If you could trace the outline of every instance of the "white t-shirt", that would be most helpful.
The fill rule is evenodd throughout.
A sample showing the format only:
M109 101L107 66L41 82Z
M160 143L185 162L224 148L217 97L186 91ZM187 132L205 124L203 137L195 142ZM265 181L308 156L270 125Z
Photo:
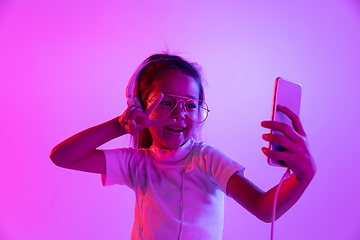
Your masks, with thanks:
M182 147L175 150L162 149L153 145L150 149L140 149L126 148L110 150L104 150L106 161L106 175L102 176L103 185L121 184L128 186L136 192L135 219L131 240L144 239L164 239L168 240L177 239L192 239L222 239L224 212L224 193L229 179L237 171L243 172L244 167L218 149L211 145L191 140Z

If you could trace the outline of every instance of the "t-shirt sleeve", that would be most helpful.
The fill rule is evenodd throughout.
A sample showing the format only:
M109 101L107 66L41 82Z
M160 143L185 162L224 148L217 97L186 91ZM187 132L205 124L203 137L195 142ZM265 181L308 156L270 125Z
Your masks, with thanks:
M223 152L219 149L209 144L205 144L201 149L201 156L205 162L206 170L211 177L213 182L218 185L223 192L227 194L226 190L228 182L231 177L234 173L239 172L243 174L245 167Z
M107 186L117 184L126 185L133 189L134 185L134 178L135 170L134 166L136 158L136 150L129 148L120 148L122 149L101 150L104 152L106 161L106 174L102 174L101 178L103 186Z

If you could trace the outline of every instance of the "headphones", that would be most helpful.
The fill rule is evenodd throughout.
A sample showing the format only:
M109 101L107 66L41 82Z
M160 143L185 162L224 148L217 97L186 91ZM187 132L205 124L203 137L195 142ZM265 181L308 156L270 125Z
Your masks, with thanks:
M129 106L137 106L141 108L142 108L142 106L139 98L135 92L136 86L138 83L137 84L137 79L141 71L149 64L160 60L165 60L163 59L157 59L149 61L146 60L142 62L131 77L126 88L126 92L127 104ZM201 129L205 122L206 121L203 122L198 124L194 133L194 134L198 133L200 129ZM205 98L205 93L203 93L203 98Z
M126 94L127 102L128 106L134 106L132 105L138 106L142 108L142 106L140 100L136 95L135 91L135 87L137 84L137 79L141 71L150 63L155 61L157 60L147 62L145 59L144 63L143 61L131 77L128 84L126 88Z

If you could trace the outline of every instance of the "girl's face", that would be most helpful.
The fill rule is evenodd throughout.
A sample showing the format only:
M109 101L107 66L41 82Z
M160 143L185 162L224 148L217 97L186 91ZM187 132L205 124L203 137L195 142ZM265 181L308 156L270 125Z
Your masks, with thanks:
M169 149L176 149L186 143L191 138L195 131L198 124L191 120L183 108L183 102L179 101L177 106L171 113L166 116L166 118L173 118L177 120L174 124L167 126L157 126L149 127L149 130L153 139L153 144L158 147ZM150 99L158 93L170 94L195 99L199 99L199 87L195 79L179 70L173 69L167 69L157 74L151 86L152 90L147 98Z

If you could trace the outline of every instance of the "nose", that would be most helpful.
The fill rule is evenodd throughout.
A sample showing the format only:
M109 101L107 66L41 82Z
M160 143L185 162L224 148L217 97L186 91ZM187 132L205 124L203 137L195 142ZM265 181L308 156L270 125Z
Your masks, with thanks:
M172 113L173 113L172 116L177 119L181 119L185 118L186 114L185 105L184 107L184 102L181 101L180 100L175 108Z

